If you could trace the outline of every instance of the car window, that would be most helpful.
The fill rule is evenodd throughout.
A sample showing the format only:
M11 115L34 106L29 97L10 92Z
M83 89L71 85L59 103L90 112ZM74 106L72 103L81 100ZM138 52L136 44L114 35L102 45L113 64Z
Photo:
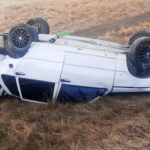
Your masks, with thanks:
M80 86L68 85L63 84L61 87L60 92L58 96L58 101L61 102L65 102L67 101L75 103L79 102L86 103L98 97L100 97L104 95L107 90L108 89L103 88L99 88L85 87Z
M11 94L15 96L19 96L19 92L17 87L16 80L14 76L6 75L2 75L2 79L8 89L11 93Z
M54 88L55 84L50 82L41 81L29 79L19 78L19 81L22 94L23 98L29 100L41 102L47 102L48 99L52 99Z

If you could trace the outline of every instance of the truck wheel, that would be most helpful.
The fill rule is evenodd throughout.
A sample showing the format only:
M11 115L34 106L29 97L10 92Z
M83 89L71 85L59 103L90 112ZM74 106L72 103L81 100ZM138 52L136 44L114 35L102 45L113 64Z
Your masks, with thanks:
M130 37L129 42L128 44L131 45L133 44L135 40L141 37L150 37L150 33L146 31L139 31L135 33Z
M142 78L146 78L150 77L150 37L143 37L139 38L131 45L129 53L127 55L127 60L128 68L131 74L135 76L136 77Z
M38 34L35 29L31 26L26 24L21 24L17 25L11 29L8 35L7 44L8 42L8 47L7 49L10 55L12 53L13 55L18 57L23 55L26 54L26 53L30 47L31 43L34 42L38 41Z
M35 18L33 18L27 21L27 25L28 24L34 27L38 33L39 34L49 34L50 32L50 28L48 24L44 19L37 17Z

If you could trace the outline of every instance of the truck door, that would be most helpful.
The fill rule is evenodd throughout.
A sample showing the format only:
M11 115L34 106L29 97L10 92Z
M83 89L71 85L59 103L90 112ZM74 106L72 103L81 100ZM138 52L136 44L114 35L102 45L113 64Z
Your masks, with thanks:
M34 59L26 58L24 59L22 59L18 64L16 68L16 73L15 71L16 76L17 86L22 100L29 101L46 103L48 99L53 99L53 95L55 94L55 89L57 88L57 84L59 81L59 80L63 65L63 62L43 61L38 59Z
M115 72L115 67L116 63L115 59L111 58L95 56L81 54L68 52L65 57L64 65L60 80L61 84L57 95L58 95L57 99L61 102L66 102L64 101L70 100L73 102L88 102L92 100L95 100L100 97L106 94L111 92L114 80Z

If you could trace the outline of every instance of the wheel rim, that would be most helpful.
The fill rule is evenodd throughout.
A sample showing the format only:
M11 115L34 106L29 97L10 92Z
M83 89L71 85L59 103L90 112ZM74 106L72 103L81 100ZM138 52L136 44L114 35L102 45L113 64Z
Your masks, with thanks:
M18 48L25 48L28 44L30 40L30 35L28 31L22 28L23 29L19 28L21 29L15 29L17 30L13 31L12 36L12 43Z
M44 33L44 25L42 23L38 21L34 21L32 26L34 27L39 34L42 33Z
M150 43L147 43L143 44L141 47L140 45L139 54L139 58L141 62L141 63L146 64L150 64Z

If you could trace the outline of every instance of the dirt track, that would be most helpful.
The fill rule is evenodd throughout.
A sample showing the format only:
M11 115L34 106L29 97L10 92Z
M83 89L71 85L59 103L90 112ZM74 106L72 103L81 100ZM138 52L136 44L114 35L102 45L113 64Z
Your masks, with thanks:
M71 34L71 35L84 36L84 37L97 38L100 36L104 35L106 33L111 31L118 30L122 27L128 27L134 25L136 25L142 22L146 21L150 21L150 12L148 12L135 16L126 18L121 20L115 21L111 23L107 24L102 24L98 26L94 26L90 28L85 29L76 31L72 33Z

